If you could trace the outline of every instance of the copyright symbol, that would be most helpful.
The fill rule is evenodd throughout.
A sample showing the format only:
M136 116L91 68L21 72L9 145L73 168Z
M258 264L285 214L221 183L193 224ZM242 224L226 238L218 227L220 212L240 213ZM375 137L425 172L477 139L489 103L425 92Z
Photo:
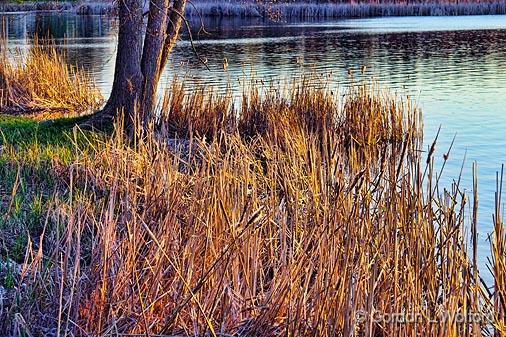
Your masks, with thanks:
M363 310L357 310L355 314L355 324L360 324L365 322L366 320L366 315L367 315L365 311Z

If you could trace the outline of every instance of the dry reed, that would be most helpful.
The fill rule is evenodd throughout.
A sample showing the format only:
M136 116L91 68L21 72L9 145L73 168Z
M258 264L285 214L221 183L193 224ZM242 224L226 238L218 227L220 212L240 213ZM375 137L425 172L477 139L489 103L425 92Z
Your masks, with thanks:
M81 115L95 111L102 105L103 99L95 84L86 73L73 66L67 64L64 57L52 46L46 47L35 41L24 58L20 50L10 56L5 44L0 51L0 112L9 114L38 115L42 114L46 117L58 117L72 115Z

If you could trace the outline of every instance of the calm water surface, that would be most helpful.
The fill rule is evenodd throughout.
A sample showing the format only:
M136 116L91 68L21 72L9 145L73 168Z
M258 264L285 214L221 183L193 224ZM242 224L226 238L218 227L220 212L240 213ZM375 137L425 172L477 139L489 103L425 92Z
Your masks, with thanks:
M457 139L442 181L448 185L457 178L465 155L463 187L471 193L471 166L473 161L478 161L480 209L479 217L480 257L483 272L489 249L487 234L491 232L496 172L506 160L506 16L469 17L421 17L360 19L325 22L297 23L271 23L260 20L222 19L209 19L204 22L208 34L195 32L199 54L208 60L209 71L197 60L188 42L184 40L177 45L164 80L166 84L174 72L223 89L229 80L236 84L238 79L254 72L258 78L273 80L289 78L308 70L332 74L342 88L351 82L346 70L352 67L357 75L362 64L367 67L366 75L395 92L415 98L424 114L426 144L430 143L441 125L441 132L437 155L440 160L456 133ZM26 48L34 31L43 36L50 34L65 49L71 63L81 66L93 75L106 96L110 90L114 66L116 23L110 19L93 16L88 17L63 15L5 15L10 47ZM227 73L223 69L223 60L228 59L229 67Z

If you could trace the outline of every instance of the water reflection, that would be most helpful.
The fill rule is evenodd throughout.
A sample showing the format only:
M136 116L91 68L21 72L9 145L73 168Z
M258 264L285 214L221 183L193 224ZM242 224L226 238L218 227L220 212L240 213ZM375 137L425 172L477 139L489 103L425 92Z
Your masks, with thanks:
M51 37L57 40L66 38L70 39L79 38L92 38L108 36L114 33L113 30L115 20L107 17L97 16L77 16L63 13L59 14L53 14L41 13L33 14L25 13L23 14L0 14L0 18L7 34L7 38L13 40L30 38L36 35L43 37Z
M44 39L49 39L64 50L69 63L76 65L85 69L95 76L105 93L108 92L112 74L108 74L108 69L114 57L115 47L114 43L115 37L115 20L106 17L96 16L79 16L64 14L10 14L8 15L0 15L0 19L4 26L8 46L23 51L31 44L36 35L39 39L40 43L44 43Z

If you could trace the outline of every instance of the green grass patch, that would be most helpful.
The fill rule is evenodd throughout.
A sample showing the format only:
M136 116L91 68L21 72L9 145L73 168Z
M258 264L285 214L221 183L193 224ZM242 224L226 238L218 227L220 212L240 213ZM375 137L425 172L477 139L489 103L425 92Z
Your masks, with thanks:
M8 143L16 145L27 145L37 143L43 145L71 145L69 135L71 132L72 127L76 125L83 120L83 117L71 118L64 118L48 121L44 121L40 122L36 120L25 117L12 116L6 115L0 115L0 130L3 136L0 142L4 143Z
M69 165L77 160L93 156L94 150L106 136L93 132L80 130L77 126L83 118L64 118L41 122L25 117L0 115L0 256L9 257L17 262L21 262L24 257L24 250L28 237L35 239L40 235L46 219L48 209L52 206L55 193L63 198L67 193L67 185Z

